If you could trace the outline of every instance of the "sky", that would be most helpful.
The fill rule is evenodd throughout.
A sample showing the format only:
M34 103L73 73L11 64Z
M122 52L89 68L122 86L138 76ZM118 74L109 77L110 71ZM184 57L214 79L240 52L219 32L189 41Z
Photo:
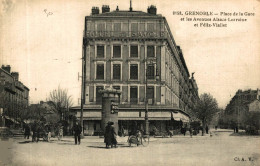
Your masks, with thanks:
M165 16L170 27L176 43L181 46L188 69L190 73L195 72L194 76L197 82L199 90L199 94L205 93L209 93L217 100L220 107L224 109L238 89L260 89L260 16L260 1L254 0L245 1L239 0L153 0L132 0L132 4L133 10L146 11L148 6L153 5L157 6L157 13ZM73 96L74 105L78 105L80 96L81 76L82 41L84 26L84 17L90 15L92 6L97 6L100 8L104 5L109 5L111 11L115 10L117 5L120 10L129 10L129 0L79 0L75 1L69 0L0 0L0 65L11 65L11 70L19 72L19 78L30 90L30 103L37 103L41 100L45 101L48 97L51 91L60 87L68 90L68 93ZM187 11L211 11L215 13L225 12L230 13L239 12L243 13L247 12L256 14L253 16L242 16L240 17L248 20L245 22L227 22L227 27L194 27L195 21L181 21L181 17L189 17L194 18L195 16L184 16L173 15L173 11L182 11L183 15ZM230 18L240 18L238 16ZM200 18L205 16L196 16Z

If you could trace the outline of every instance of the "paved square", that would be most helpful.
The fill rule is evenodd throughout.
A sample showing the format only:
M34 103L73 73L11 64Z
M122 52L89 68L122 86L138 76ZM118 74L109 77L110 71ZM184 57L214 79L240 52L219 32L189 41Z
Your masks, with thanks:
M188 135L184 136L174 136L171 138L151 138L151 142L147 147L139 146L128 147L127 141L127 137L119 138L119 148L106 149L102 138L94 137L85 137L82 141L81 145L74 145L73 137L66 137L61 141L57 141L57 138L52 138L52 142L43 142L33 143L22 138L5 141L6 149L10 153L11 151L12 157L5 161L5 164L22 166L35 165L40 165L44 166L49 165L59 165L63 166L68 165L117 165L122 165L126 166L131 165L148 165L152 166L163 165L190 165L197 166L220 165L224 166L233 165L260 165L260 136L233 136L232 131L220 130L213 132L213 136L211 138L209 135L203 136L198 135L191 138ZM13 142L8 148L7 142ZM4 140L0 143L3 144Z

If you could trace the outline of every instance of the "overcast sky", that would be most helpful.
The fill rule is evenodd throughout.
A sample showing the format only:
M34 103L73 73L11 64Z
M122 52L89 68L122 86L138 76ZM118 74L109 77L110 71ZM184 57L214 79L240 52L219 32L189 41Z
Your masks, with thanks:
M147 7L152 4L157 7L157 13L166 17L176 42L182 48L185 60L190 73L195 72L195 76L199 89L199 94L206 93L212 94L217 100L220 107L224 108L238 89L253 89L260 88L260 16L259 18L260 2L255 0L244 1L234 0L217 1L211 0L197 0L196 2L189 0L183 0L179 1L173 0L166 1L162 0L132 0L133 10L147 11ZM82 41L84 26L84 16L90 15L92 6L102 7L102 5L109 5L111 11L115 10L118 4L120 10L129 10L129 0L97 0L93 1L87 0L79 0L75 1L65 0L48 0L44 1L38 0L0 0L0 65L11 65L13 71L18 71L20 75L20 79L26 86L30 88L30 103L36 103L47 98L50 91L60 86L67 89L74 99L74 105L78 105L78 98L80 98L80 79L78 82L78 72L81 76ZM172 15L172 11L213 11L217 13L222 12L248 12L255 13L255 16L242 17L248 19L246 22L229 22L227 27L218 28L194 27L194 22L187 22L180 21L181 16ZM53 13L47 16L49 12Z

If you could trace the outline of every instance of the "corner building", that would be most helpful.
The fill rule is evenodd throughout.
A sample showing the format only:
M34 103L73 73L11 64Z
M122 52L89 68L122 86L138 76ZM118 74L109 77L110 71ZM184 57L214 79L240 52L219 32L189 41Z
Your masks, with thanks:
M119 128L123 127L126 132L130 132L133 123L137 123L140 128L144 128L145 104L146 98L148 103L148 112L150 131L155 128L160 131L164 131L167 128L171 130L177 129L183 122L189 122L189 113L194 105L193 98L198 98L198 89L194 78L190 79L190 75L184 60L180 47L176 45L168 24L165 18L156 12L157 10L155 6L148 7L147 12L137 11L133 11L131 7L129 11L122 11L117 8L115 11L110 12L109 6L102 6L102 12L99 12L99 8L93 6L91 15L85 17L85 28L83 40L83 52L85 63L84 67L85 73L85 103L83 116L85 129L85 134L92 135L100 129L101 111L101 104L102 96L100 90L110 87L121 91L119 110ZM77 117L80 117L80 107L74 107L73 110L77 110Z

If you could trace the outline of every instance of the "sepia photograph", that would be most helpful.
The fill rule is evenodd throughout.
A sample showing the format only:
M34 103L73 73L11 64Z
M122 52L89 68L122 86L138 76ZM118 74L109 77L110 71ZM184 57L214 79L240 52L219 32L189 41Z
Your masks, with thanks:
M259 166L260 160L260 0L134 0L0 0L0 166L68 166L72 165L109 166L158 166L162 165L191 166Z

